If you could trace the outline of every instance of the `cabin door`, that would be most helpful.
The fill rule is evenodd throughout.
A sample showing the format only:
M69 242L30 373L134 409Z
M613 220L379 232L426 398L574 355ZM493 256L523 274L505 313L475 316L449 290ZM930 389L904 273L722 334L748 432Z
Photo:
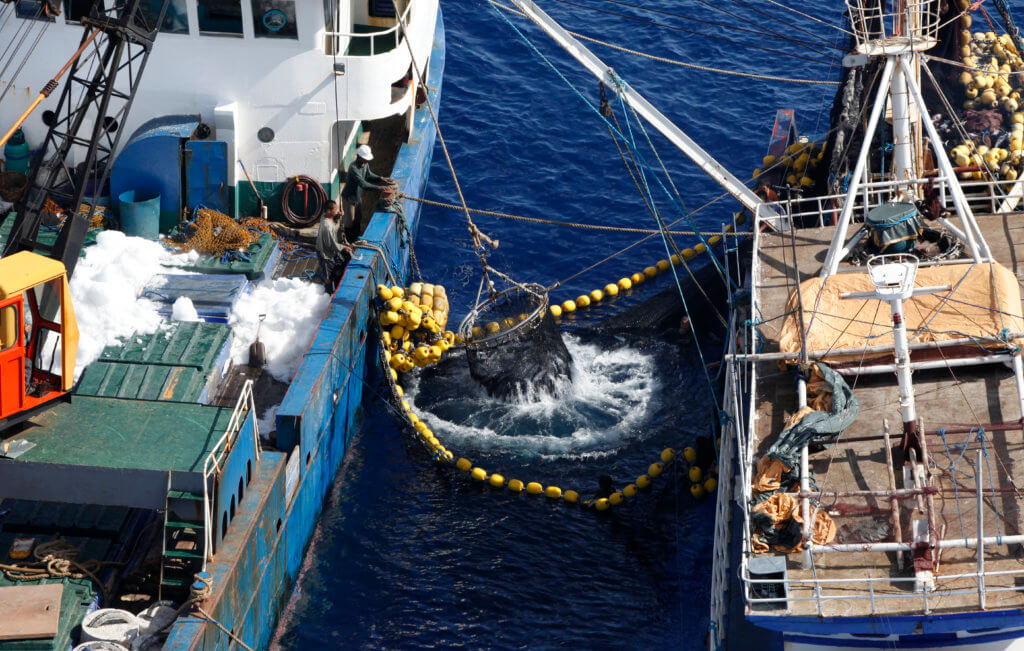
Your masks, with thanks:
M229 202L228 179L227 143L222 141L188 141L186 145L186 165L187 203L193 210L201 206L231 215L231 207Z

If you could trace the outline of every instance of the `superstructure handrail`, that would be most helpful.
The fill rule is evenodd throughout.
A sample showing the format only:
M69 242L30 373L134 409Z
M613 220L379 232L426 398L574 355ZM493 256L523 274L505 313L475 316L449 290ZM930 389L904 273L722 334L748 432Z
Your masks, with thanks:
M212 478L220 473L247 416L251 414L253 418L254 454L257 461L260 457L260 449L258 425L256 418L256 410L253 392L253 380L249 379L243 385L225 432L213 447L211 451L204 461L203 472L204 549L203 558L203 567L205 571L208 561L212 560L213 540L213 517L210 491Z
M416 0L409 0L400 18L396 18L395 26L379 31L359 33L355 32L325 31L324 52L332 55L330 44L332 40L337 44L341 39L370 38L370 50L368 54L348 54L344 56L360 57L373 56L394 50L403 43L404 31L400 29L402 24L410 25L411 17L411 11ZM378 52L375 39L387 36L394 34L394 43Z

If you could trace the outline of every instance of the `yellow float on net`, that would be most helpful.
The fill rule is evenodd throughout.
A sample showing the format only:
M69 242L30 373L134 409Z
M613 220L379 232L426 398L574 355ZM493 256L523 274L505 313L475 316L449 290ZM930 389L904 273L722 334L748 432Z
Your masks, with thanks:
M618 286L622 291L626 291L632 288L632 281L628 278L622 278L617 282Z
M471 476L474 480L479 481L483 481L487 479L487 474L485 470L478 467L474 467L471 472Z
M697 457L696 452L694 448L689 446L684 449L683 453L686 461L691 464L695 462Z
M709 494L715 492L717 488L717 482L716 478L712 477L708 477L703 483L704 490Z
M607 498L599 498L594 504L594 506L597 511L604 511L608 510L609 506L609 502Z
M642 475L637 478L635 483L639 489L645 489L649 487L651 483L651 481L648 475Z
M692 482L697 483L701 482L703 475L701 468L694 466L689 469L689 477Z
M386 286L382 284L378 284L377 287L378 294L381 299L385 301L390 300L393 296L391 289Z
M647 266L643 272L646 277L650 279L655 277L658 275L658 271L656 267L652 266Z
M459 458L456 463L457 468L462 471L469 471L472 466L471 462L467 459L463 458Z
M537 482L530 482L526 484L526 490L528 494L535 495L539 495L543 493L543 488L541 484Z
M673 267L674 266L679 266L681 263L681 259L679 255L678 254L674 254L670 256L670 261Z
M700 499L704 497L704 487L700 484L692 484L690 488L691 495L696 499Z
M688 260L696 257L697 253L694 249L688 248L682 251L683 258Z
M622 493L626 498L632 498L636 496L638 492L638 487L634 484L630 484L623 488Z
M581 295L575 299L576 306L580 308L587 308L590 304L590 300L589 296L585 295Z
M557 305L551 305L549 308L551 315L556 318L560 317L562 313L561 307Z
M656 268L661 272L666 272L671 268L671 264L669 260L663 259L656 262Z
M576 309L576 303L572 300L566 300L561 305L563 313L573 313Z
M512 492L518 493L523 491L524 485L522 481L518 479L513 479L508 482L508 490Z
M638 272L631 275L630 279L633 285L635 286L640 284L645 281L646 276L642 273Z
M548 486L544 492L545 496L552 499L557 499L562 497L562 488L555 486Z
M492 322L486 323L485 330L487 334L495 334L501 331L500 325L496 322Z
M398 381L398 374L396 370L392 368L391 367L390 372L393 381Z
M661 461L667 464L673 461L675 457L675 451L671 448L667 448L660 454Z
M483 328L478 326L474 326L471 332L473 338L481 338L485 335Z
M590 292L590 298L592 302L600 302L604 297L604 293L599 289L595 289Z
M578 503L579 495L576 491L572 490L566 490L562 496L564 501L571 504L575 504Z
M610 283L604 287L604 292L606 296L612 297L617 295L619 290L617 285Z
M402 298L405 296L404 288L397 286L392 286L391 288L392 296Z
M702 254L706 252L707 248L705 244L703 243L698 243L694 248L695 253L700 254Z
M495 473L490 476L489 481L490 485L496 488L500 488L504 486L504 478L502 475Z
M648 475L652 478L659 476L663 470L663 465L659 462L655 462L649 466Z
M620 492L613 492L608 498L609 504L613 505L617 505L623 503L623 494Z
M399 315L396 312L388 310L381 313L379 318L381 325L387 327L392 326L397 323L399 319Z

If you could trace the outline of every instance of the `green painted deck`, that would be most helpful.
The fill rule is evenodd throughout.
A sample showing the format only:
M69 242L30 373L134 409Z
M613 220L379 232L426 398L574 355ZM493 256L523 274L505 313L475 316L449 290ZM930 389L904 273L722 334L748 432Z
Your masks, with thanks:
M0 226L0 249L5 245L15 220L13 212ZM55 244L57 236L57 231L41 226L38 241L43 244L51 246ZM88 231L85 242L86 246L95 243L97 234L103 230L101 227ZM84 255L85 247L83 247L80 257Z
M60 404L32 419L31 425L13 437L37 444L18 458L19 462L53 463L80 466L186 472L201 472L204 460L226 430L233 409L194 404L82 396L75 396L72 402Z
M219 373L218 363L231 336L231 330L226 324L170 321L167 328L148 335L131 335L123 345L107 347L99 359L85 370L75 390L76 395L182 402L198 402L209 393L208 388L214 390Z

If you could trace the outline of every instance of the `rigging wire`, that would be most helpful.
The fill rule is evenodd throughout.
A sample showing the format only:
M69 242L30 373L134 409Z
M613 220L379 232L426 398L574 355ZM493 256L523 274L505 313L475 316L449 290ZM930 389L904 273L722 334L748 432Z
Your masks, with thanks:
M681 32L727 43L733 45L766 52L773 54L795 58L814 63L824 63L824 61L793 53L750 44L720 36L697 31L648 19L578 3L573 0L553 0L556 2L592 11L611 15L632 21ZM820 53L826 58L835 61L834 57L826 53Z
M569 34L579 39L645 58L676 66L725 75L786 83L792 83L818 85L839 85L838 81L817 80L776 76L742 72L702 65L654 55L608 42L576 32L567 30ZM524 18L529 18L526 14L510 6L502 4L496 0L487 0L491 5Z
M0 92L0 101L1 103L17 80L20 73L32 55L41 39L52 22L43 20L34 19L22 21L33 23L28 25L4 66L0 71L0 79L6 74L10 66L15 60L15 56L20 50L36 23L42 23L42 26L21 62L8 81L2 92ZM43 11L41 7L37 12L36 17Z
M760 15L784 25L788 28L794 29L823 42L828 43L824 38L804 28L797 26L769 13L765 12L754 7L749 3L742 0L731 0L736 4L743 6ZM819 21L835 29L843 29L824 21ZM698 0L703 2L706 0Z
M775 0L763 0L769 3L825 26L829 27L847 35L854 36L853 32L845 29L836 25L783 4Z
M743 32L771 38L781 39L824 56L830 55L801 40L789 37L769 29L752 21L744 20L745 23L758 29L738 27L732 24L709 20L640 5L620 0L604 0L602 1L632 8L637 10L669 16L704 24L725 28L735 31ZM842 50L838 46L830 45L831 49Z

